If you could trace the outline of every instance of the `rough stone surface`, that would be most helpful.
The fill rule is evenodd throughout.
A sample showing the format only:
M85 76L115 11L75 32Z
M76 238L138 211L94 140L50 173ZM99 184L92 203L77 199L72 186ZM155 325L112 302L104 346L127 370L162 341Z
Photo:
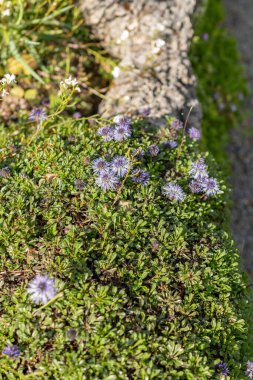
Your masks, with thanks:
M230 154L233 165L233 173L232 182L234 202L233 215L233 230L235 239L237 242L247 270L253 282L253 132L253 100L252 96L253 92L253 57L252 53L253 49L253 7L252 0L242 0L238 1L224 0L224 4L227 11L227 25L234 34L238 42L238 47L241 53L242 61L245 65L251 91L251 95L247 101L249 109L251 113L248 120L241 126L240 130L232 130L232 142L230 150Z
M167 114L180 115L183 119L187 116L189 109L193 107L190 118L190 123L200 127L201 111L195 92L196 80L193 74L188 56L188 48L193 34L191 18L196 6L196 0L146 0L132 0L127 1L117 0L81 0L81 5L87 24L91 25L94 36L100 40L110 54L119 60L120 71L114 70L116 76L107 94L107 100L101 103L100 110L105 116L136 111L147 106L151 108L151 117L158 119Z

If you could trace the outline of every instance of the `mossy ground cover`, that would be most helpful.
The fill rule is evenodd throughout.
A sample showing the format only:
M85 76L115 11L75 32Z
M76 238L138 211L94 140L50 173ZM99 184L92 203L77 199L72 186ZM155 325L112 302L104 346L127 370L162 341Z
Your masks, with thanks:
M2 168L8 167L10 172L1 176L1 325L1 347L16 343L22 352L16 361L5 355L1 356L1 379L27 378L56 379L198 379L217 378L213 366L224 359L230 369L231 379L242 378L241 346L247 335L243 314L246 287L238 268L238 256L228 235L222 229L222 214L226 205L225 186L211 159L206 157L211 176L219 176L221 192L215 196L207 198L200 194L192 194L188 187L191 163L199 158L198 144L181 135L178 139L178 148L170 149L162 143L171 135L169 124L157 132L146 120L138 119L132 121L132 136L125 140L104 142L96 132L103 121L91 119L80 121L58 116L47 119L37 135L33 124L11 125L8 134L2 130L1 156ZM96 177L91 168L91 160L102 157L109 161L117 155L128 157L132 166L149 171L150 179L147 185L135 184L128 173L116 191L104 191L96 185ZM41 307L34 305L27 291L28 283L39 273L46 273L56 280L57 296L47 304ZM170 201L162 194L162 188L168 182L179 183L187 197L181 202ZM134 159L134 149L143 149L145 153L151 144L159 145L160 153L155 157L146 155L140 160ZM77 179L85 182L84 190L76 190ZM70 329L77 336L70 340Z
M197 380L222 378L214 371L214 366L223 360L231 372L227 379L245 379L246 360L251 359L247 343L249 331L245 319L249 310L247 304L247 284L240 273L237 252L224 226L229 197L222 173L212 158L183 132L178 133L177 147L171 149L164 142L172 137L171 119L159 130L142 117L131 120L131 136L123 141L104 141L98 134L98 127L114 122L93 117L76 120L70 117L77 107L66 107L68 98L59 99L56 95L47 107L47 119L37 128L36 123L28 122L29 107L18 114L17 119L2 123L0 130L0 225L0 277L1 284L0 303L0 350L13 343L19 347L20 355L15 359L1 353L0 379L180 379ZM97 177L92 169L92 161L100 157L110 161L117 155L126 157L130 163L130 168L114 191L104 191L96 184ZM191 164L201 157L205 158L210 176L218 178L221 192L212 197L192 193L189 188ZM56 296L44 305L35 305L28 292L29 284L39 273L46 274L55 280ZM186 196L181 202L170 200L162 193L163 186L171 182L180 185ZM147 171L151 177L147 184L136 184L131 175L133 167ZM153 157L147 153L151 144L159 146L159 153ZM144 157L136 159L136 149L145 151ZM58 91L58 81L64 79L56 77L55 95ZM31 73L24 73L24 78L31 80ZM23 78L17 86L24 87ZM204 137L208 130L204 125Z
M198 97L201 103L203 111L203 118L202 127L204 148L209 150L222 167L225 173L229 174L230 170L230 165L227 153L227 149L230 140L229 133L230 129L239 126L245 115L245 110L243 109L244 99L248 92L244 70L240 62L240 58L235 39L228 32L224 25L225 12L221 0L206 0L196 17L195 22L195 33L190 52L190 56L194 71L198 81L197 89Z

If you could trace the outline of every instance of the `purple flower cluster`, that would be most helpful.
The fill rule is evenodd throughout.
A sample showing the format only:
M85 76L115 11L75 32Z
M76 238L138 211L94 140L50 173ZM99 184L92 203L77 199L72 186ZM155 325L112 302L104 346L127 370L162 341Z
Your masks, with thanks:
M113 139L113 133L114 131L112 127L108 126L103 126L98 129L98 135L102 137L105 142L110 141L114 140Z
M101 158L98 158L92 161L92 169L93 169L95 173L99 174L104 171L108 170L110 166L109 162L108 162Z
M193 162L189 171L189 174L191 178L198 180L202 180L206 178L208 178L207 166L206 165L203 158L199 158L197 161Z
M140 149L142 148L138 148L136 149L132 152L132 156L133 158L138 160L142 158L143 157L145 153L144 150Z
M176 184L169 182L162 188L163 192L163 193L168 199L179 202L183 201L185 197L185 194L180 186Z
M197 141L201 138L201 135L200 131L196 128L195 127L191 127L188 131L188 132L190 139Z
M75 186L77 190L81 191L82 190L86 187L86 182L80 179L77 179L75 182Z
M27 290L30 295L31 299L37 304L41 303L45 304L49 301L55 297L56 293L55 283L54 279L50 278L46 275L44 275L38 274L30 283Z
M107 170L99 173L99 175L96 180L96 184L105 191L111 190L115 190L116 189L119 182L118 178L109 170Z
M171 149L175 149L173 148L177 147L177 142L173 140L167 140L169 141L165 141L163 144L163 145L166 149L167 147Z
M245 373L248 377L249 379L253 379L253 362L249 361L247 363L247 368L245 372Z
M9 168L7 167L2 167L4 168L0 169L0 177L4 178L8 178L10 176L11 172Z
M171 123L171 126L177 130L181 129L183 128L183 124L179 119L175 118Z
M10 346L6 346L2 352L4 354L10 357L10 358L17 359L20 354L20 350L18 346L16 345L8 345Z
M221 361L221 362L215 365L215 369L216 373L224 377L227 377L229 374L229 370L227 364L225 362Z
M207 33L203 33L202 36L203 41L207 42L209 39L209 34Z
M29 117L28 120L33 121L37 121L35 122L40 123L47 119L46 111L41 108L34 108L31 112Z
M170 124L170 131L169 129L170 136L170 140L171 142L176 140L178 137L178 131L182 129L183 129L183 122L176 118L174 118ZM172 149L174 147L173 145Z
M189 174L192 179L192 180L189 185L191 192L196 193L203 193L208 197L216 195L220 190L219 188L218 181L214 178L210 178L207 171L207 167L205 163L203 158L199 158L197 161L193 162L189 171Z
M105 142L114 140L117 141L122 141L128 139L131 135L131 119L127 117L123 116L118 116L114 119L116 124L113 126L104 126L99 128L98 131L98 135L102 137Z
M154 157L158 155L159 153L159 148L158 146L153 144L154 145L150 145L147 149L147 154L152 157Z
M129 164L129 160L127 157L123 156L116 156L112 161L110 165L112 172L120 178L124 177L127 173L129 169L130 165Z
M119 179L126 175L130 168L130 163L128 158L124 156L116 156L110 163L101 158L95 159L92 163L92 168L98 176L96 180L96 184L105 191L110 190L115 190L119 184Z
M137 184L139 184L146 185L149 181L150 177L148 172L140 169L134 169L131 174L132 181Z
M131 136L131 131L130 126L128 126L123 124L119 124L115 126L114 131L114 140L117 141L121 141L125 140Z

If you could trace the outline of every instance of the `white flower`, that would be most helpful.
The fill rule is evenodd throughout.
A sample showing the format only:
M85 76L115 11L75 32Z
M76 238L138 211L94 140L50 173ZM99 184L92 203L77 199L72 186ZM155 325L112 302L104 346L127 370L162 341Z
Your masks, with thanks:
M3 84L12 84L10 83L15 82L15 78L16 78L14 74L7 74L9 73L5 74L3 78L0 81Z
M6 8L8 9L3 10L2 13L2 17L10 16L10 9Z
M71 79L73 78L70 75L69 78L67 78L63 81L60 82L60 87L65 90L72 87L76 87L75 90L79 92L81 91L79 87L77 86L78 84L78 82L76 78Z
M154 46L152 50L155 55L157 53L165 46L166 42L162 39L159 38L154 41Z
M4 89L1 91L1 97L3 98L8 95L10 94Z
M65 79L65 83L68 85L73 87L77 85L78 83L77 79L75 78L72 79L71 75L69 78Z
M163 24L159 23L156 25L156 28L160 31L164 31L165 30L165 26Z
M112 71L112 75L114 78L118 78L121 70L119 70L121 69L117 66L116 65Z
M129 33L128 30L125 29L121 34L119 38L118 38L116 42L119 44L123 41L124 41L129 37Z

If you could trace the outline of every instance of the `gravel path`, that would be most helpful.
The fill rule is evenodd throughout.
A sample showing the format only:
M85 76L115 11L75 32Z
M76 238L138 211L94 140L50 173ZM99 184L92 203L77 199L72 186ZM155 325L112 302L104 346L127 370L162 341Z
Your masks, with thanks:
M247 75L251 92L251 95L247 102L251 114L241 129L232 131L232 143L230 149L230 155L233 165L233 173L232 182L234 203L233 214L233 227L234 237L238 245L247 270L253 283L253 132L253 37L253 0L224 0L227 16L227 25L238 41L238 47L242 57L242 61L246 68ZM251 133L248 133L249 129Z

